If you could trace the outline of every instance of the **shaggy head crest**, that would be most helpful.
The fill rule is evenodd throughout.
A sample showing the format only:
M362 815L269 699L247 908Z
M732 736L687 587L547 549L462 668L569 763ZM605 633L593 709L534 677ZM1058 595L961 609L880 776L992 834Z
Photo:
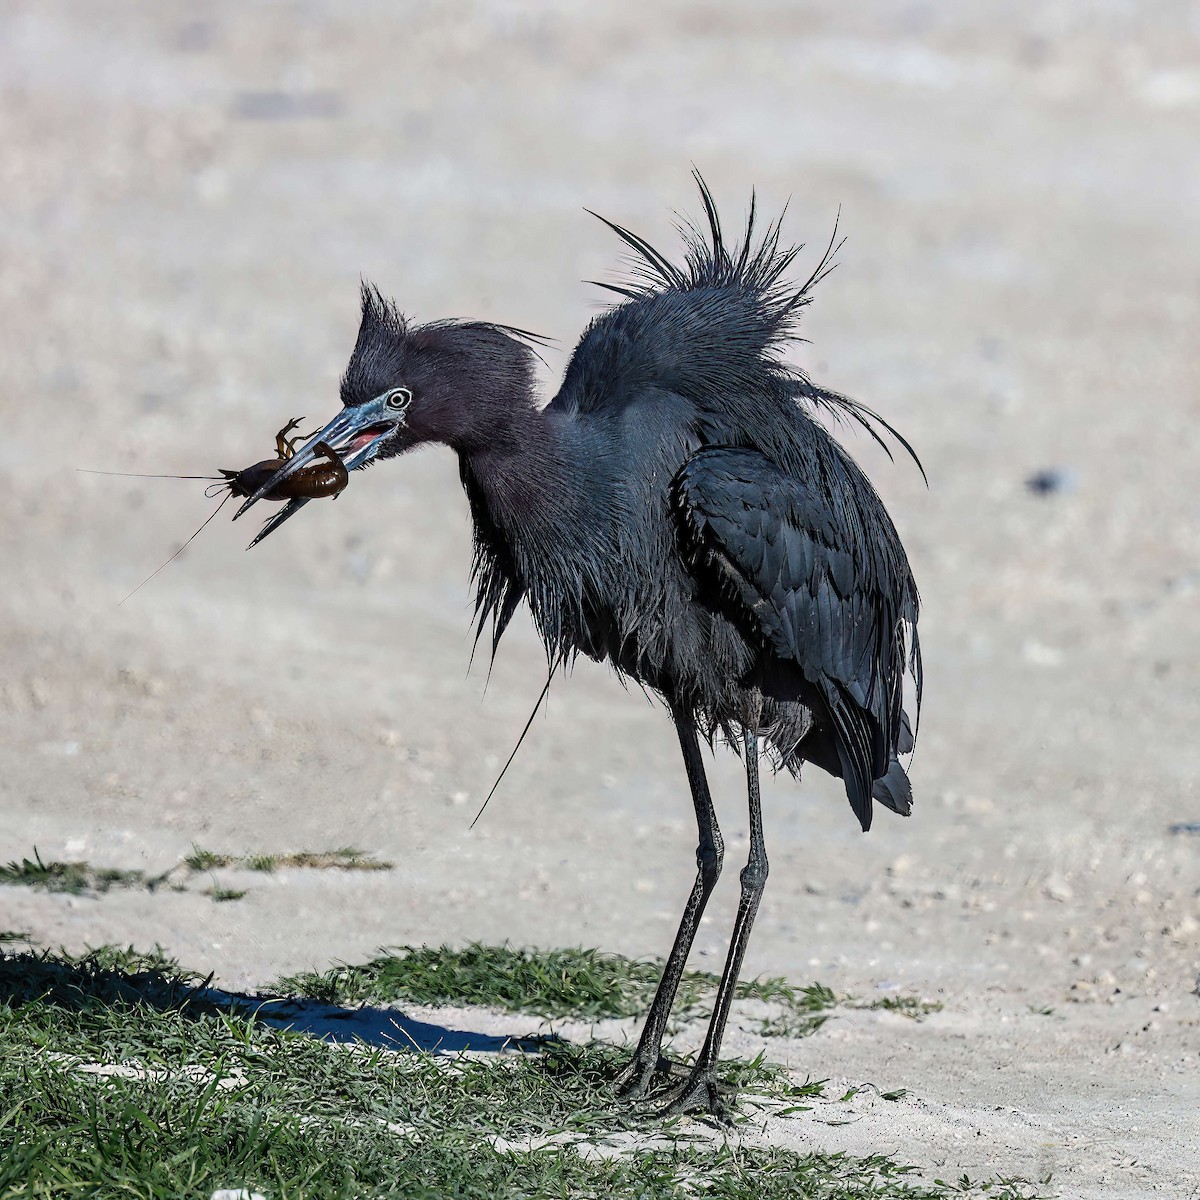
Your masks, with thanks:
M457 349L460 354L472 348L503 348L506 341L519 343L522 355L541 359L538 349L547 345L549 338L516 327L494 322L443 320L420 324L410 321L393 301L382 293L378 287L364 280L361 285L361 319L355 346L341 381L340 392L343 405L365 404L390 385L405 381L406 373L421 359L433 353Z
M728 245L712 193L701 174L692 170L705 212L705 224L683 218L677 227L685 245L684 265L676 265L638 234L588 209L634 251L630 261L631 277L620 283L591 282L624 298L612 315L650 305L661 310L654 315L655 328L675 325L682 344L692 343L684 370L695 363L703 372L714 358L731 365L742 355L742 371L730 373L729 390L761 377L764 366L793 402L826 415L837 423L854 422L893 458L881 430L903 447L926 479L924 469L911 445L890 423L863 403L816 385L800 370L778 362L784 346L795 337L800 310L812 302L814 287L836 267L835 256L846 239L839 239L837 219L826 248L812 271L800 286L784 278L805 244L785 245L782 240L782 224L788 208L756 238L758 214L754 192L740 242ZM653 365L661 368L661 355Z
M752 299L771 328L771 341L784 341L792 335L798 310L812 301L811 289L837 266L834 258L845 239L839 241L837 221L823 256L808 278L798 288L782 278L804 247L804 243L788 246L782 244L782 226L787 207L756 242L757 206L753 190L741 245L727 246L716 204L708 185L697 170L692 169L705 211L707 227L683 217L677 227L686 247L684 266L673 264L640 235L587 209L621 238L635 252L630 264L633 278L620 285L595 281L596 285L633 300L648 298L665 290L681 292L715 289L743 292Z

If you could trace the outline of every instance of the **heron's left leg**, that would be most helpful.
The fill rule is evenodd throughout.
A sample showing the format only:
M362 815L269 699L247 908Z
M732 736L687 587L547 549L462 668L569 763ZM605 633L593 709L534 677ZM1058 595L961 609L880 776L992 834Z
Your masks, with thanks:
M665 1115L673 1115L702 1109L718 1117L725 1116L725 1106L719 1094L715 1070L723 1034L737 986L746 948L768 875L768 863L763 835L758 764L759 736L746 729L744 743L748 789L750 840L748 861L740 876L741 894L726 964L719 984L714 1010L703 1046L688 1078L665 1109Z
M721 872L724 844L717 820L703 766L694 718L691 713L672 706L672 713L682 750L697 821L698 841L696 854L697 872L679 927L633 1058L615 1081L619 1094L635 1098L645 1095L662 1061L661 1047L671 1010L704 909Z

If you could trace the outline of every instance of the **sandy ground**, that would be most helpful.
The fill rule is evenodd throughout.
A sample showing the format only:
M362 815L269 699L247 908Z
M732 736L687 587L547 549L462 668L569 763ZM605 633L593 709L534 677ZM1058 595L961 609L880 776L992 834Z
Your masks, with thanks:
M1200 313L1200 24L1193 6L857 4L596 4L583 11L512 4L213 5L7 2L0 11L0 326L3 798L0 851L161 870L194 844L231 853L357 845L398 863L388 875L279 872L227 905L193 892L74 898L3 888L0 924L52 944L157 943L237 989L402 942L582 943L639 955L665 952L693 871L690 808L667 717L589 663L558 689L483 822L466 827L538 694L543 660L526 620L517 621L484 696L485 670L467 673L469 528L451 454L433 449L358 477L338 503L315 505L248 556L249 527L220 521L129 603L116 605L208 512L197 484L78 475L75 467L196 473L253 462L288 416L329 417L356 326L360 272L419 315L492 317L554 335L546 394L600 295L579 280L607 276L619 249L584 204L669 242L671 210L695 209L687 168L699 164L732 217L755 185L770 212L791 196L788 232L819 247L841 205L843 264L821 288L795 356L817 379L876 405L919 446L933 486L854 439L903 531L924 595L927 702L915 764L916 814L861 834L831 780L775 781L766 800L772 876L747 967L861 995L919 992L946 1007L924 1023L858 1012L800 1043L769 1046L803 1072L909 1091L904 1103L866 1104L854 1125L789 1124L794 1142L898 1152L934 1172L1053 1174L1063 1197L1200 1196L1199 838L1171 827L1200 818L1198 726ZM698 963L719 966L732 916L745 822L739 766L719 752L711 768L734 864L698 936ZM1024 481L1039 468L1061 468L1062 490L1037 496ZM734 1031L729 1050L753 1054L762 1043Z

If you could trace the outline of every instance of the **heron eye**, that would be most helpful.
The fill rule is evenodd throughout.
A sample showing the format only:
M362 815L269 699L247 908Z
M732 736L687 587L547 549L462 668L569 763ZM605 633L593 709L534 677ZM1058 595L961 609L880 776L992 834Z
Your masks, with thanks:
M387 394L385 402L388 408L396 410L401 410L405 408L412 402L413 394L411 390L406 387L401 387L392 390Z

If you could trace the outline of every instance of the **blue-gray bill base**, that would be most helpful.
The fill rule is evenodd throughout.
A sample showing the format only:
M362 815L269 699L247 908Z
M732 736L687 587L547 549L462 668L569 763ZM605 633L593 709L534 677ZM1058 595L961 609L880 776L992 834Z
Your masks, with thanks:
M750 846L732 938L707 1036L690 1072L668 1098L666 1112L726 1112L714 1069L748 939L768 874L760 805L759 752L795 775L806 761L842 779L853 813L866 831L876 804L908 816L913 792L898 757L913 749L913 726L904 710L904 678L913 676L916 716L922 692L917 589L899 536L877 493L852 458L817 419L820 414L855 422L884 446L891 437L916 459L908 443L877 414L844 396L818 387L780 357L816 284L831 270L837 232L811 275L798 286L784 277L802 247L781 244L781 217L757 237L753 200L740 243L727 244L710 190L696 175L707 222L683 227L685 262L677 266L638 235L605 221L635 254L631 278L609 286L621 299L589 324L549 405L538 407L534 384L537 337L511 327L481 322L410 323L377 289L364 284L358 340L341 384L342 410L250 495L237 516L311 463L324 444L352 471L434 441L456 451L473 520L477 637L489 627L493 652L522 600L546 646L551 676L581 654L605 662L663 699L678 731L698 827L697 876L636 1051L617 1083L623 1095L643 1097L664 1065L661 1049L669 1014L703 910L722 868L723 843L704 773L699 738L720 735L744 755L748 786ZM256 543L291 517L307 500L300 496L265 524Z

